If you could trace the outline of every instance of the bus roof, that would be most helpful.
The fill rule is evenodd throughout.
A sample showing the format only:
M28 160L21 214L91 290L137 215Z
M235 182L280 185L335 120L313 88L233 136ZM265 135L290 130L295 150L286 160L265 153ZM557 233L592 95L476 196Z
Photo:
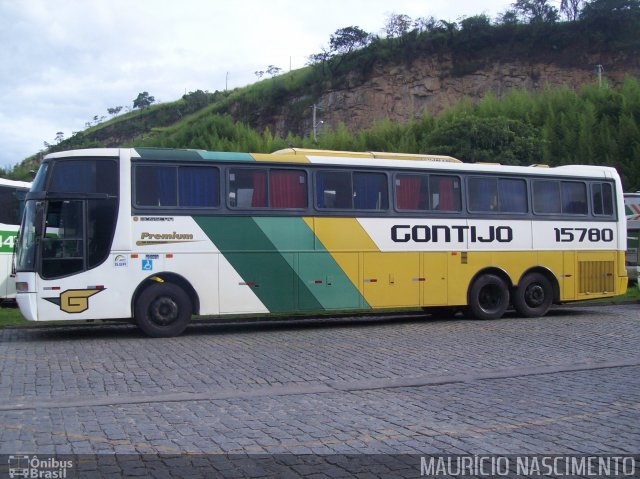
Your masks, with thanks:
M3 178L0 178L0 185L2 186L6 186L13 187L19 189L30 189L31 185L31 183L23 181L12 180Z
M44 159L82 157L105 157L116 158L123 154L135 159L140 158L165 161L202 161L261 162L315 164L338 166L402 168L446 170L464 172L490 173L549 176L586 177L612 179L620 177L613 167L590 165L565 165L554 167L543 165L517 166L482 163L464 163L452 157L437 155L373 152L358 152L289 148L269 154L261 153L222 152L191 149L176 149L141 147L123 149L111 148L82 149L57 152L46 155Z

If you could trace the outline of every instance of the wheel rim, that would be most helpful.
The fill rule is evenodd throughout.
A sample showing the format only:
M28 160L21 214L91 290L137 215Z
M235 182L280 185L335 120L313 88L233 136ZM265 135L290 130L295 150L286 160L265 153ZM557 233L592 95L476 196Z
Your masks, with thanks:
M525 289L524 298L527 305L531 307L538 307L545 303L545 294L544 287L539 283L532 283Z
M499 285L494 284L490 284L481 288L478 297L478 302L480 306L484 311L489 312L494 312L500 309L502 305L503 301L503 297L502 290Z
M176 302L170 297L160 297L153 301L149 310L149 315L152 322L159 325L164 326L168 325L177 320L179 315L179 308Z

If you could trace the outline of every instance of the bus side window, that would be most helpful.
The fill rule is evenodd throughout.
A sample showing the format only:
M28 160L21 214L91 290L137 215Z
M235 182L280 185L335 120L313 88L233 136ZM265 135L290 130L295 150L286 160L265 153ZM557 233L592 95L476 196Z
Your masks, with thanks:
M584 215L588 214L587 201L586 184L581 182L572 182L565 181L561 182L562 190L562 214L580 215Z
M592 209L594 215L604 215L609 216L613 215L613 199L612 188L609 183L594 183L591 185L592 199Z
M468 183L468 192L469 210L477 212L488 212L498 210L498 199L497 178L471 177Z
M429 208L433 210L444 211L460 211L461 207L461 194L460 181L459 177L439 175L430 175L429 180L430 203Z
M337 209L348 209L352 208L352 198L351 175L349 172L329 171L319 171L316 176L316 203L318 208Z
M355 172L353 175L354 196L354 209L380 210L384 210L388 208L388 193L386 175L381 173Z
M273 208L282 208L286 209L290 208L301 209L307 207L307 191L306 172L299 170L272 169L269 173L269 205Z
M538 214L558 214L561 212L560 191L560 182L553 180L535 180L533 183L533 200L534 212Z
M395 181L395 190L396 206L398 210L427 210L429 193L428 186L428 179L427 175L417 174L397 174Z
M235 168L229 170L229 204L231 207L244 208L258 208L267 206L267 171L263 169Z
M526 182L521 179L511 179L501 178L499 181L499 196L500 212L520 213L526 213L528 209L527 204L527 195Z
M211 167L189 166L181 166L178 171L179 205L182 207L218 207L220 202L219 183L219 169Z
M136 167L135 174L135 201L138 206L153 206L158 207L177 206L177 168L173 166L141 165Z

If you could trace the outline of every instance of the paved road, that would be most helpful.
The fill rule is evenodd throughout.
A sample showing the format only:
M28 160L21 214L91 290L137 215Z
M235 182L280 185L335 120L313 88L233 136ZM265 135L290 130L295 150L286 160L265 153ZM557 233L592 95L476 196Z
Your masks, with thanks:
M640 304L625 305L560 308L541 319L523 319L509 316L497 321L401 319L320 321L276 324L195 325L179 338L150 340L128 325L3 330L0 334L0 454L60 455L65 454L150 454L161 458L179 454L258 454L333 455L331 477L354 473L339 462L353 454L636 454L640 452ZM387 464L372 475L420 476L420 469L411 458L409 470ZM292 477L315 475L308 458L282 456L295 462ZM238 468L223 470L228 475L266 477L265 468L260 472L238 473ZM122 474L122 464L95 469L102 474Z

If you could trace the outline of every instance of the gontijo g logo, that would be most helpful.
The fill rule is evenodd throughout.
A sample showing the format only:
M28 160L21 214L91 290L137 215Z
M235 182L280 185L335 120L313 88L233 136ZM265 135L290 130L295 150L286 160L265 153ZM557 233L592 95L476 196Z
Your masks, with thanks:
M95 287L82 290L83 289L72 289L62 292L59 297L47 298L43 298L48 301L59 306L62 311L73 314L76 313L81 313L85 311L89 308L89 298L102 291L107 288L101 287Z

